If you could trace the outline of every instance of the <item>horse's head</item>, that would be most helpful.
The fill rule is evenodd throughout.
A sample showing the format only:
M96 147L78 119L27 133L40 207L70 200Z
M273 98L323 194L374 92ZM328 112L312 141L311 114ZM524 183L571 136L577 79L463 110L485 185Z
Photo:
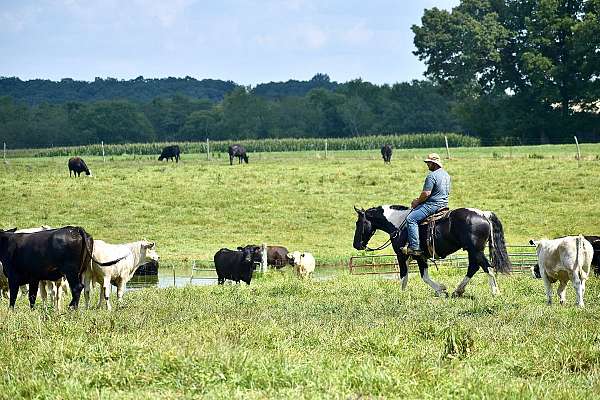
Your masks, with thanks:
M355 206L354 208L356 212L358 217L356 223L355 233L354 238L353 247L358 250L364 250L367 246L369 241L372 237L376 230L371 222L368 218L367 213L364 209L359 209Z

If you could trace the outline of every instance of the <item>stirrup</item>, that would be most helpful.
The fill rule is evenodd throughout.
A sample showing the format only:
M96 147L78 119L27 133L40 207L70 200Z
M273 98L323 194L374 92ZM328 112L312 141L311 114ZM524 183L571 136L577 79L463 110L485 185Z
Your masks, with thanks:
M424 253L420 250L415 250L407 246L401 248L402 253L406 255L418 256L422 256L423 254Z

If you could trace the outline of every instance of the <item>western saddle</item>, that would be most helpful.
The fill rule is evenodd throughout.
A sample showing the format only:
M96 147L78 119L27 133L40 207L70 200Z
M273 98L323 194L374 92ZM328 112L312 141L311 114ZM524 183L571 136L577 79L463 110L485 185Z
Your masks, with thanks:
M446 218L449 214L451 210L447 207L444 207L428 217L423 220L419 225L426 225L426 242L428 251L432 258L439 258L435 251L435 240L434 242L435 235L435 231L436 221Z

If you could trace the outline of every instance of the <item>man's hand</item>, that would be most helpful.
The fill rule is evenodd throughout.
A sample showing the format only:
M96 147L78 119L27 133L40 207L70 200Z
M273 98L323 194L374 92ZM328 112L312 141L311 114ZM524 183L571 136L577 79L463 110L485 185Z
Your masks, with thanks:
M411 202L411 208L414 208L420 204L426 201L429 196L431 195L431 191L422 191L419 197L415 199Z

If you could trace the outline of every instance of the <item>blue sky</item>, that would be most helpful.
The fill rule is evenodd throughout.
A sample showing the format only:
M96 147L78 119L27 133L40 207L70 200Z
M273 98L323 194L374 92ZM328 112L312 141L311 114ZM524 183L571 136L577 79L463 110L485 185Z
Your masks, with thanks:
M308 80L317 72L328 74L332 80L343 82L357 78L379 84L400 82L421 78L425 67L414 55L412 24L419 24L424 8L450 8L458 4L460 0L320 0L268 0L262 1L240 0L138 0L122 1L114 0L92 1L64 0L0 0L0 76L15 76L25 79L39 78L57 80L66 77L89 81L96 77L130 79L142 75L147 78L191 76L198 79L210 78L228 80L247 85L292 79Z

